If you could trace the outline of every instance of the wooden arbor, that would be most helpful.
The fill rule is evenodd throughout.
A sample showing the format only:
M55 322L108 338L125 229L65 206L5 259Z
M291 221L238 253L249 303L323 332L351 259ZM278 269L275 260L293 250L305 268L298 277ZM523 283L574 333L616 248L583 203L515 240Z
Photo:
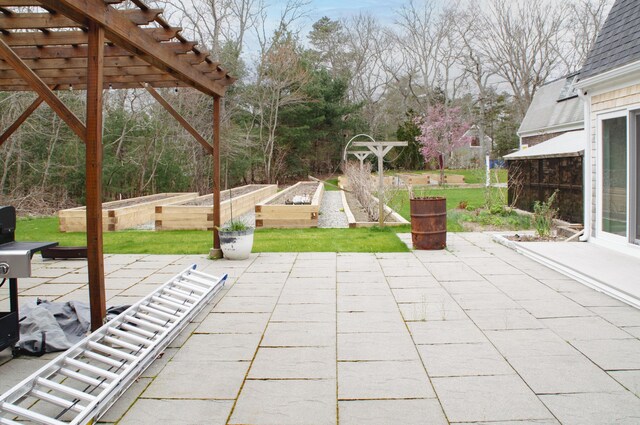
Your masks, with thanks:
M150 8L140 0L131 0L132 8L126 9L120 4L124 0L0 0L0 91L35 91L39 96L25 111L0 137L0 145L16 130L44 100L86 145L86 186L88 267L92 325L94 330L102 325L106 312L104 285L101 196L102 190L102 91L107 88L146 88L213 157L214 225L220 226L219 134L221 99L229 85L235 81L203 50L181 36L179 28L171 27L160 15L162 10ZM161 87L191 87L213 97L213 145L209 144L198 132L165 101L155 89ZM58 99L53 90L78 89L86 90L86 122L84 123ZM212 251L219 252L218 234L214 229Z

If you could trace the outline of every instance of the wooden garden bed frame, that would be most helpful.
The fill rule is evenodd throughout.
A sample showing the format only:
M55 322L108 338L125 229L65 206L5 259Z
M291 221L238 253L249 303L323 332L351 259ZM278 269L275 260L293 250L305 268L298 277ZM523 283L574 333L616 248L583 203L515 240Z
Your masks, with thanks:
M349 228L366 227L371 227L378 226L380 222L376 221L358 222L349 207L344 190L341 190L342 201L344 210L348 220ZM406 224L410 224L410 222L388 206L384 205L385 214L393 217L395 221L385 221L384 226L401 226ZM376 203L379 202L378 198L372 196L372 198Z
M183 203L168 205L165 204L155 207L155 226L156 230L212 230L214 225L213 218L213 204L209 205L184 205L184 201ZM257 204L277 193L277 185L248 185L243 187L257 186L255 190L221 202L220 207L221 224L231 219L231 211L232 209L234 218L253 210ZM207 198L211 198L211 194L194 199L193 201ZM221 197L225 197L225 194L230 192L230 190L221 192Z
M324 184L313 182L299 182L294 185L274 195L255 206L256 228L312 228L318 226L318 220L320 205L324 191ZM270 201L289 192L294 192L301 184L316 183L317 187L314 192L310 205L269 204Z
M103 231L116 231L133 228L154 221L155 217L155 209L157 205L163 205L183 202L194 199L198 196L198 192L190 192L188 193L164 193L133 198L109 202L102 204ZM61 210L58 212L60 232L86 232L86 207L78 207L76 208ZM119 205L134 202L134 204L121 207ZM166 195L159 199L158 195Z

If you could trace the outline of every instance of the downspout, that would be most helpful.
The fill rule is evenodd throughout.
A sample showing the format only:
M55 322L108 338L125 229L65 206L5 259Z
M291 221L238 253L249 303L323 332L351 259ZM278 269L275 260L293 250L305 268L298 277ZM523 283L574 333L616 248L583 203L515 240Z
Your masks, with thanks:
M592 171L592 149L593 143L592 136L591 115L591 96L581 88L578 88L578 96L583 101L584 115L584 127L586 135L586 144L583 159L583 207L584 227L582 236L578 239L582 242L586 242L591 238L592 222Z

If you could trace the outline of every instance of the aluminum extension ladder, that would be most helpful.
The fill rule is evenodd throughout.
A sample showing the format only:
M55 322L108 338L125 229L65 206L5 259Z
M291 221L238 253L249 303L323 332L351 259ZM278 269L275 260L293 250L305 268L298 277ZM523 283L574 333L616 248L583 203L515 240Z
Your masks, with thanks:
M177 275L146 297L69 349L0 397L0 424L13 425L22 425L26 422L46 425L87 424L97 420L157 357L194 317L224 286L227 276L217 277L198 272L193 265Z

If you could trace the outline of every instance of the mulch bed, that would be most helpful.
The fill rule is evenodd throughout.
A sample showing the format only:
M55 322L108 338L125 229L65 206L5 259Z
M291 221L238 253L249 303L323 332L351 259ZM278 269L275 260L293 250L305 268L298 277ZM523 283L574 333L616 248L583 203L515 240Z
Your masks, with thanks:
M285 191L267 203L269 205L284 205L288 202L292 202L295 196L306 196L312 199L318 187L318 183L312 182L307 183L303 183L299 185L294 189Z
M348 206L356 221L357 222L372 222L378 220L372 220L371 218L363 207L353 194L349 192L345 192L345 196L348 204ZM385 222L398 222L394 216L389 213L385 218Z
M234 188L230 190L222 191L220 197L220 201L223 202L227 200L231 197L236 198L259 189L266 185L249 185L247 186L243 186L238 188ZM210 195L203 196L197 199L185 202L180 204L186 206L213 206L213 194L208 194Z

